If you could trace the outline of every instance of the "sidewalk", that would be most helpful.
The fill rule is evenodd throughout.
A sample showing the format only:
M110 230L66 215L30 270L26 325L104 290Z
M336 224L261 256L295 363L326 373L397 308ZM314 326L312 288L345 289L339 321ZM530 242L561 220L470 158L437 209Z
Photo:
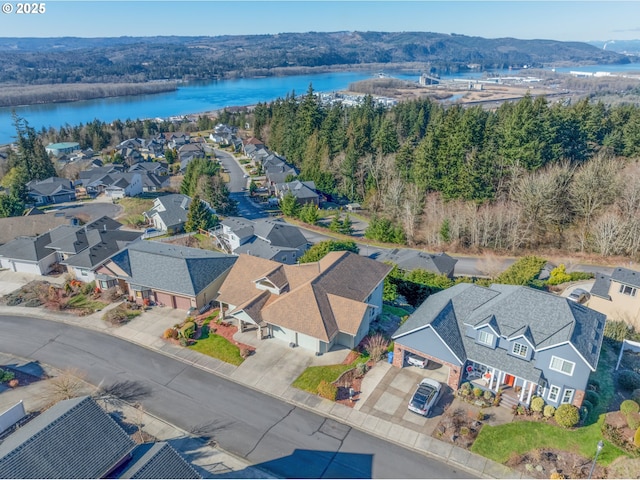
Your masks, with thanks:
M292 387L291 383L307 366L330 363L339 363L340 354L344 358L349 351L332 353L318 357L299 348L293 349L275 340L258 341L254 336L253 342L248 333L242 334L242 342L252 343L258 347L255 353L237 367L188 349L165 342L161 337L163 331L184 319L184 311L157 307L145 312L124 326L111 327L101 320L102 312L82 317L45 311L41 308L12 307L0 306L0 314L38 317L100 331L122 338L146 348L158 351L186 363L286 401L292 404L331 418L370 434L431 457L484 478L521 478L521 474L502 465L426 434L385 419L373 409L366 413L359 410L392 367L381 362L363 379L361 401L353 408L332 402Z

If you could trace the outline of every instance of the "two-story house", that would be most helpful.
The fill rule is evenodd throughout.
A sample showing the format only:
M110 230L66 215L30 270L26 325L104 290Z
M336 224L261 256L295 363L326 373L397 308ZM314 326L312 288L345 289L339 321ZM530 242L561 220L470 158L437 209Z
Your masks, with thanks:
M267 219L257 219L253 221L239 217L227 217L213 233L223 249L230 253L239 254L241 253L289 264L295 264L308 248L309 244L307 240L298 228L283 221Z
M237 321L240 330L252 326L257 329L259 337L266 333L272 337L319 354L325 353L338 345L349 348L355 348L369 331L370 322L382 312L383 281L392 267L350 252L331 252L318 262L298 265L286 265L268 260L241 254L222 285L217 298L224 310Z
M503 390L503 399L507 396L522 404L528 405L534 395L541 396L549 404L556 406L567 402L581 407L590 373L596 370L603 338L605 315L565 298L527 287L495 284L488 288L472 284L459 284L429 297L393 335L394 345L393 365L403 368L406 353L413 353L438 363L449 369L448 384L454 391L465 381L471 381L487 391Z
M597 274L594 285L591 289L591 297L588 302L588 306L604 314L609 318L615 320L622 320L632 326L637 330L640 330L640 296L637 291L640 290L640 272L620 267L615 269L610 276L603 274Z

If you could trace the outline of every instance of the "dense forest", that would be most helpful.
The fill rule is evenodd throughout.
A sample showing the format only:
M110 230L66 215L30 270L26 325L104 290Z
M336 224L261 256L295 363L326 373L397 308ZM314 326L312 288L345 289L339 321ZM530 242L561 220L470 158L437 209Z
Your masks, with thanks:
M429 100L404 102L390 109L378 108L370 96L359 107L321 106L311 88L301 99L291 95L268 104L258 104L255 109L254 134L264 140L268 146L299 167L302 179L315 181L320 190L334 196L364 203L377 217L394 221L404 232L409 243L439 248L493 249L503 251L549 248L613 255L639 256L640 250L640 172L635 161L640 153L640 107L626 104L610 106L587 99L568 105L528 96L517 102L505 103L493 111L457 105L445 106Z
M153 80L205 80L233 76L277 75L317 68L335 68L339 66L380 65L415 63L414 68L420 70L428 68L433 72L447 72L465 70L471 64L480 69L506 68L525 65L532 67L562 63L580 64L629 63L630 57L584 43L547 40L522 40L510 38L487 39L462 35L419 32L343 32L327 33L312 32L263 35L203 37L188 37L60 38L0 38L0 83L25 85L75 83L147 82Z

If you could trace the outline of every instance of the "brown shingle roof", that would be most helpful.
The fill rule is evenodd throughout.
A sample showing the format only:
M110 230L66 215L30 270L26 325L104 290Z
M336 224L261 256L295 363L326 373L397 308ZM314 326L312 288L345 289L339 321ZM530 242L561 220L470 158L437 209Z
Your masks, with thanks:
M255 280L266 277L280 288L288 283L289 288L278 295L272 294L262 305L259 317L269 323L294 330L328 342L340 331L351 334L356 333L367 311L367 298L389 272L392 267L349 252L331 252L319 262L297 266L283 265L267 260L241 254L221 288L218 300L239 307L250 304L254 307L250 316L258 321L258 314L254 311L258 298Z

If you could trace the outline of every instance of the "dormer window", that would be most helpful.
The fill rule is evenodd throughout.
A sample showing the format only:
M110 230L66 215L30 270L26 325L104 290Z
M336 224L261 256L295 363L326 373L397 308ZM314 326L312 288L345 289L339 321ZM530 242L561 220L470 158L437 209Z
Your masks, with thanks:
M624 295L635 297L636 295L636 288L630 286L624 285L620 285L619 293L623 294Z
M477 337L478 342L487 345L492 346L493 344L493 335L485 331L480 331L478 334L478 339Z
M522 357L527 357L528 351L528 346L520 343L514 343L512 351L513 354Z

